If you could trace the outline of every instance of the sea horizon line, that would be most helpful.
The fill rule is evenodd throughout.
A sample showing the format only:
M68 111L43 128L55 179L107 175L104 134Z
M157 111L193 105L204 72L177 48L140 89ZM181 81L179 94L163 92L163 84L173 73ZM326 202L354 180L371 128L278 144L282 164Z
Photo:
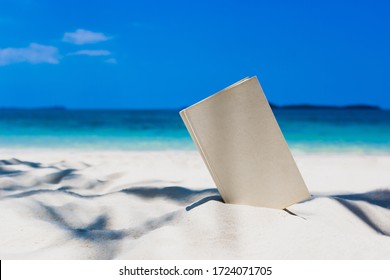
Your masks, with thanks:
M70 107L62 105L54 105L50 106L0 106L0 110L39 110L66 111L64 110L75 111L79 110L88 111L92 111L97 110L102 111L106 110L107 111L179 111L189 106L173 107L129 107L125 108L105 107ZM309 110L313 109L324 110L368 110L389 111L390 108L384 108L380 106L376 105L360 103L354 103L343 105L316 104L304 103L290 104L280 105L270 102L271 109L303 110Z

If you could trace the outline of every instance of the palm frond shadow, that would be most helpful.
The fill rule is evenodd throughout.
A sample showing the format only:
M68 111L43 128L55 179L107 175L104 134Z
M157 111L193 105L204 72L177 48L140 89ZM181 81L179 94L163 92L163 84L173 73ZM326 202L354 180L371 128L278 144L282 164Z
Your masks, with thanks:
M366 209L360 206L357 202L359 201L364 202L370 205L383 208L390 211L390 190L386 189L379 189L377 190L363 193L347 194L323 195L314 195L309 199L301 203L304 203L318 198L325 197L333 199L339 203L350 211L363 222L378 233L386 236L390 236L390 231L382 226L378 222L371 218L369 214Z

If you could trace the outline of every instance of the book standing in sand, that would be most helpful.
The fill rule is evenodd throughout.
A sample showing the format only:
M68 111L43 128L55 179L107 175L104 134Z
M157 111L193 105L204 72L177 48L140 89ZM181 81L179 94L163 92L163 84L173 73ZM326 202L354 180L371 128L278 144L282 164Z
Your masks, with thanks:
M180 114L208 169L222 197L226 203L241 204L281 209L303 200L310 196L305 184L259 83L256 77L244 79L205 99L181 111Z

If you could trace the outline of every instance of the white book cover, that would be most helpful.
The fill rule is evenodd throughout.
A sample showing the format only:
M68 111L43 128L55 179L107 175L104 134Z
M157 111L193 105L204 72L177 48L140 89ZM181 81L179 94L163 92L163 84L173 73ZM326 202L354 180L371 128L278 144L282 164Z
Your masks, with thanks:
M309 193L262 89L256 77L244 79L205 99L181 111L180 114L208 169L225 203L240 204L281 209L311 197Z

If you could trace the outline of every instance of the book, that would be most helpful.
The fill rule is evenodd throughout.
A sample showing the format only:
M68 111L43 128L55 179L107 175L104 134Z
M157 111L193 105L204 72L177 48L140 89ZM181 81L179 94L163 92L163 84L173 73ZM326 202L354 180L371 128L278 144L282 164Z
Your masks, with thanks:
M242 204L263 207L282 209L311 197L285 140L257 78L257 77L243 79L215 94L179 112L192 139L196 145L224 201L233 204Z

